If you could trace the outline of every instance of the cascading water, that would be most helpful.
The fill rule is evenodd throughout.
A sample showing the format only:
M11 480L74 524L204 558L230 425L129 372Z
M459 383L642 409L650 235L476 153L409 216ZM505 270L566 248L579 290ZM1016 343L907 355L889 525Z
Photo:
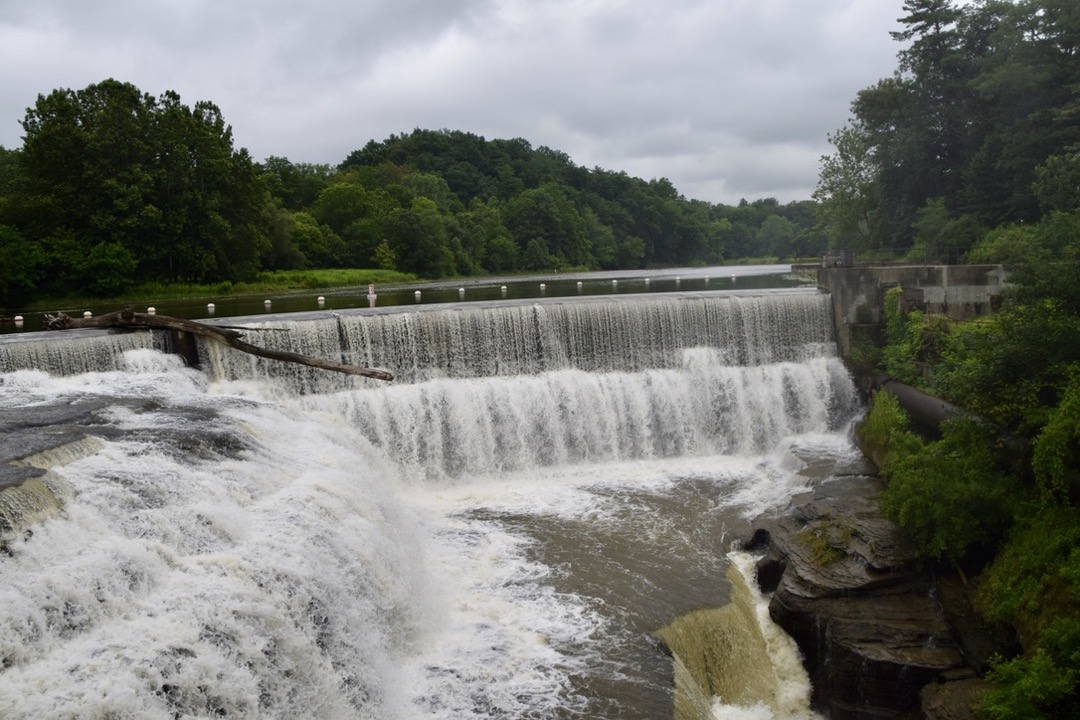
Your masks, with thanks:
M120 369L124 366L123 353L128 350L140 348L168 349L164 335L139 332L132 332L109 334L76 330L65 332L63 341L42 338L42 334L6 336L0 355L0 373L23 369L45 369L54 374L64 375Z
M0 717L655 718L674 714L675 667L656 633L683 616L724 606L729 598L727 546L746 531L748 517L778 506L805 482L794 472L802 458L851 454L843 429L858 403L850 380L834 354L827 301L816 294L783 292L746 297L718 294L533 303L345 315L301 322L266 322L257 342L390 370L399 378L391 385L275 365L211 345L202 347L202 373L151 347L119 350L106 371L47 372L0 364L0 412L97 401L101 408L86 431L101 438L85 456L52 469L73 492L61 514L5 541L0 566ZM789 689L759 702L704 695L712 717L800 717L807 712Z

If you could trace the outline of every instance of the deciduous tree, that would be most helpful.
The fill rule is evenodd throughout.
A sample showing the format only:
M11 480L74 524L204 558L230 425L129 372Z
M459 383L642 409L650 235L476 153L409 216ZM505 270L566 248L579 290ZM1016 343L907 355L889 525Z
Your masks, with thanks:
M120 289L131 258L141 279L201 281L250 278L255 272L267 243L263 211L268 196L245 150L233 150L232 133L215 105L202 101L189 110L172 91L156 99L127 83L108 80L79 91L57 90L39 98L23 120L25 136L20 162L24 186L21 201L24 210L32 208L35 219L20 228L29 240L40 242L52 265L52 278L79 278L81 272L71 264L81 255L90 266L109 269L108 288Z

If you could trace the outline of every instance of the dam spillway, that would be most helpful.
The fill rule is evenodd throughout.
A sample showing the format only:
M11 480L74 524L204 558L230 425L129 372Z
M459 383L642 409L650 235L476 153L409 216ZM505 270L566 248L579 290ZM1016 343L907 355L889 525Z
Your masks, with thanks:
M83 430L101 439L88 454L52 469L72 491L62 513L9 543L0 564L6 580L0 614L0 716L37 717L84 711L101 715L374 718L655 718L671 713L673 669L654 633L680 615L727 603L726 546L753 515L780 504L803 483L792 471L803 459L851 452L844 430L859 402L835 351L827 299L807 291L745 295L717 293L545 302L258 320L255 342L390 370L399 378L391 385L276 364L203 343L199 372L134 333L63 351L57 365L26 339L0 347L0 409L10 413L62 403L95 407Z

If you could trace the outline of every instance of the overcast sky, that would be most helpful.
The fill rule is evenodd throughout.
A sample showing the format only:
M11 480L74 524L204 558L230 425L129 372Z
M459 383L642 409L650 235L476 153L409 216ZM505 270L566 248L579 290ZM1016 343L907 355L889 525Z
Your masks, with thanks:
M0 0L0 146L21 147L21 121L38 96L59 88L80 89L108 78L129 82L152 96L174 89L189 106L202 99L216 103L233 129L235 146L246 147L257 161L275 154L297 162L337 164L366 143L417 128L464 130L492 139L518 137L568 153L575 163L650 178L667 177L685 197L730 204L745 198L808 199L815 186L820 157L832 150L825 137L845 123L856 92L893 73L899 46L889 36L902 12L902 0L286 0Z

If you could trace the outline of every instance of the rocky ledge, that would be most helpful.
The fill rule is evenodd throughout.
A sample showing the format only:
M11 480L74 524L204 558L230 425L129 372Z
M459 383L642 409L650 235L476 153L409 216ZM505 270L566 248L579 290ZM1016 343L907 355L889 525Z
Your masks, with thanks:
M34 525L59 512L74 493L67 482L51 469L96 451L100 444L96 436L104 431L104 422L97 416L107 406L104 401L60 402L29 407L0 408L0 552L5 551L10 540L31 532Z
M782 515L757 520L749 548L766 551L757 568L761 590L772 593L770 615L800 645L814 689L814 705L833 720L890 718L973 719L972 708L982 686L977 674L994 648L994 633L974 620L969 601L969 588L953 576L941 577L918 562L912 546L902 537L897 527L877 512L881 481L870 472L817 478L811 490L795 497Z
M35 525L59 513L74 496L75 491L57 470L70 463L97 452L105 440L140 434L153 434L157 439L161 432L151 422L144 428L119 429L111 418L116 408L123 407L135 414L154 411L158 402L151 398L78 397L58 397L47 403L18 407L0 407L0 552L7 551L11 542L32 532ZM184 458L234 456L242 450L242 441L230 435L228 430L213 429L213 410L181 407L169 410L174 415L183 415L190 418L189 429L172 428L161 439Z

